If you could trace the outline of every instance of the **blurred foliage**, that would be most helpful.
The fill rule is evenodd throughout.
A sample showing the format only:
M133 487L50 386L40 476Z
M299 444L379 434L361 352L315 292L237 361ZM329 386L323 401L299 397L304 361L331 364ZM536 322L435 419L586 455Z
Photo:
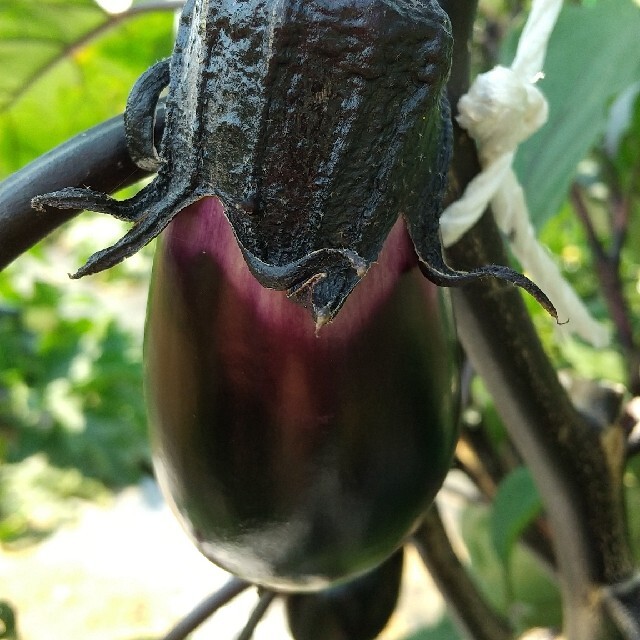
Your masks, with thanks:
M173 37L173 13L169 11L140 11L147 4L152 7L162 6L162 2L136 3L137 12L109 15L92 0L13 0L0 6L0 69L10 69L11 73L0 74L0 179L71 136L123 111L130 88L139 75L154 62L170 54Z
M5 306L0 312L0 339L5 347L0 358L0 370L2 426L5 442L3 457L10 463L40 451L47 451L49 459L58 466L69 466L72 462L85 474L116 485L135 480L134 461L144 458L138 443L144 420L140 399L140 356L132 347L134 340L109 317L97 318L92 308L87 316L65 317L60 313L58 288L46 283L36 282L30 299L21 298L20 307ZM5 301L16 293L0 281L1 292Z
M0 483L3 489L0 499L0 542L7 545L20 546L38 541L65 523L72 522L77 514L87 500L105 502L108 497L105 487L100 483L83 476L79 470L74 468L64 469L52 467L44 454L35 454L18 463L11 464L5 463L0 468Z
M138 480L150 467L141 379L141 321L144 305L144 282L150 263L148 251L132 264L119 268L120 277L128 283L124 288L114 285L110 294L104 289L117 272L104 279L94 278L91 283L64 286L65 264L51 252L43 251L41 256L34 252L0 274L0 407L0 523L0 542L54 528L56 519L50 514L44 526L33 524L32 520L42 520L43 504L59 507L59 518L64 520L75 507L69 497L95 498L104 495L105 487L118 488ZM122 323L131 291L136 292L139 319L135 327ZM56 235L57 248L64 247L76 228L72 225ZM101 243L106 233L103 225L103 233L91 242ZM73 242L80 251L83 244L77 235ZM52 264L62 271L51 278ZM116 316L114 305L119 301L122 306ZM120 230L117 223L111 232Z
M7 640L18 640L16 622L16 616L13 607L7 602L3 600L0 600L0 639Z
M403 640L459 640L461 636L449 617L445 615L440 620L435 626L427 628L426 627L418 630L405 638Z
M79 501L104 499L107 491L135 482L151 470L142 393L141 347L146 285L150 269L151 247L126 265L81 283L69 281L65 274L75 270L90 254L121 235L122 224L89 213L55 234L0 274L0 430L0 543L35 540L75 515ZM170 54L173 39L174 3L137 2L129 12L111 15L92 0L20 0L0 6L0 66L11 71L0 76L0 179L76 133L122 111L133 82L151 63Z
M474 578L489 601L510 620L516 630L522 632L529 628L537 626L559 628L561 621L561 607L558 589L554 579L541 565L532 553L521 545L515 545L512 550L509 564L506 566L496 551L492 531L493 506L477 504L470 505L465 509L462 519L462 534L469 556L469 567Z
M518 540L529 524L533 522L542 510L543 505L529 470L521 465L506 475L500 483L498 490L492 504L492 513L490 533L494 549L503 566L509 570L511 557Z

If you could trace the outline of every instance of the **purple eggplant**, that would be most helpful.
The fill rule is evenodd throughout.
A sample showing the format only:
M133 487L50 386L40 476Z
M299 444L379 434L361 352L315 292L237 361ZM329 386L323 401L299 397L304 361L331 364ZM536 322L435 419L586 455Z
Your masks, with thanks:
M145 339L145 385L155 466L159 480L186 530L206 557L239 577L273 589L287 591L317 590L354 577L380 564L404 542L439 489L450 465L457 436L458 372L446 295L421 275L413 246L402 220L393 227L379 257L332 322L318 330L306 310L283 292L263 288L249 271L219 199L211 197L190 205L175 218L159 241L151 283Z

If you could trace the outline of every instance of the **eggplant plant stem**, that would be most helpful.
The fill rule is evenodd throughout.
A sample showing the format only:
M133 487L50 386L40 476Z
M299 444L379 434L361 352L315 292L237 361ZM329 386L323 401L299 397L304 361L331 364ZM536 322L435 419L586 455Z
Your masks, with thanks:
M514 633L507 620L497 613L485 599L471 579L452 547L440 516L437 505L433 504L426 514L420 527L413 536L413 542L420 556L447 603L450 613L466 636L474 640L508 640L513 638Z
M459 337L476 371L481 375L514 442L532 473L545 505L553 535L563 602L565 636L570 640L610 640L622 638L604 609L600 586L622 583L632 575L633 567L625 527L625 516L621 478L624 450L624 433L615 426L602 430L588 423L573 407L542 347L519 292L494 279L453 291L453 298ZM485 215L473 229L448 251L448 258L456 268L469 268L476 264L505 263L507 259L502 240L491 215ZM476 0L449 0L443 3L451 18L458 44L450 86L450 99L454 108L468 83L468 48L460 43L470 41L471 12L475 11ZM458 194L480 170L474 144L460 128L454 127L453 185Z
M600 290L606 302L617 333L618 339L623 350L627 367L627 379L629 391L635 395L640 394L640 349L635 341L629 306L624 296L622 279L620 272L621 249L625 239L628 213L616 212L612 232L615 238L611 252L607 253L597 234L582 192L579 186L574 184L569 194L574 210L586 233L587 241L593 255L595 271L600 283ZM622 210L628 209L625 204L619 202L613 207Z
M199 626L218 610L225 605L251 585L245 581L235 578L231 578L223 587L208 597L199 604L176 625L168 634L164 636L163 640L184 640Z
M463 430L456 449L456 457L463 470L476 486L487 501L492 501L495 497L499 483L507 474L509 470L503 460L497 455L495 450L484 436L481 428ZM539 518L526 528L522 535L522 541L537 557L539 561L550 574L555 574L556 563L549 533L544 521Z
M148 174L136 166L129 157L127 150L122 116L117 116L75 136L27 165L0 183L0 270L5 267L16 258L47 235L80 212L47 208L46 213L36 212L31 206L31 200L34 196L72 186L86 186L108 194L137 182ZM156 139L160 138L164 122L164 109L159 109L157 114Z
M276 593L271 591L265 591L261 593L259 601L251 613L244 627L235 640L250 640L257 626L263 617L276 596Z

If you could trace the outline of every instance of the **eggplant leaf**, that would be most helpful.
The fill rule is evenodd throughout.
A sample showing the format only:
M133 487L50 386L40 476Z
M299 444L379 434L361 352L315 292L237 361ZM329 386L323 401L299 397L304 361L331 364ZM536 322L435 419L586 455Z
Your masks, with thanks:
M542 503L529 470L525 467L518 467L505 477L498 489L493 506L491 524L491 533L493 545L503 565L507 568L512 550L519 536L540 512L542 508Z
M0 7L0 67L5 72L0 75L0 179L67 138L123 110L129 90L139 74L159 59L168 55L172 45L173 10L181 4L174 0L146 0L119 14L108 13L91 0L14 0Z
M75 43L104 23L108 17L92 0L70 0L63 2L56 0L45 0L35 3L30 0L15 0L3 8L3 19L0 23L0 64L3 69L12 71L0 75L0 110L4 111L11 107L36 78L44 72L48 66L67 54Z
M8 640L17 640L16 619L14 610L10 604L6 601L0 599L0 638Z

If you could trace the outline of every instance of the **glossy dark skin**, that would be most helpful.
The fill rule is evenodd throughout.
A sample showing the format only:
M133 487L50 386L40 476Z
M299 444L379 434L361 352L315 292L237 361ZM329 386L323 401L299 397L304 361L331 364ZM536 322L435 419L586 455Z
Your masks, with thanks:
M378 636L387 624L395 609L400 590L404 557L403 549L401 549L382 564L371 571L351 581L332 588L314 593L294 594L286 598L286 615L291 633L295 640L372 640Z
M398 218L404 217L425 275L438 285L459 285L487 275L505 278L529 290L553 313L551 303L529 280L507 268L490 265L468 272L455 271L444 263L439 235L439 220L451 150L451 125L445 87L449 71L452 41L448 17L433 0L189 0L183 10L173 55L144 74L133 89L125 113L130 153L141 168L159 171L156 179L128 201L120 202L92 190L73 188L34 198L34 205L94 209L134 223L133 228L115 245L92 256L76 277L105 269L129 256L160 233L183 208L205 196L219 196L253 276L265 287L287 291L308 306L318 326L332 320L376 258L385 239ZM159 152L153 142L154 110L161 90L168 84L166 127Z
M188 208L173 222L158 249L150 295L145 347L146 393L157 474L183 523L204 555L241 578L278 590L321 589L378 565L403 542L437 492L449 467L457 435L457 375L449 319L440 304L437 289L422 277L404 225L395 227L380 257L337 318L317 334L305 310L281 293L262 288L251 275L233 238L230 226L214 198Z

